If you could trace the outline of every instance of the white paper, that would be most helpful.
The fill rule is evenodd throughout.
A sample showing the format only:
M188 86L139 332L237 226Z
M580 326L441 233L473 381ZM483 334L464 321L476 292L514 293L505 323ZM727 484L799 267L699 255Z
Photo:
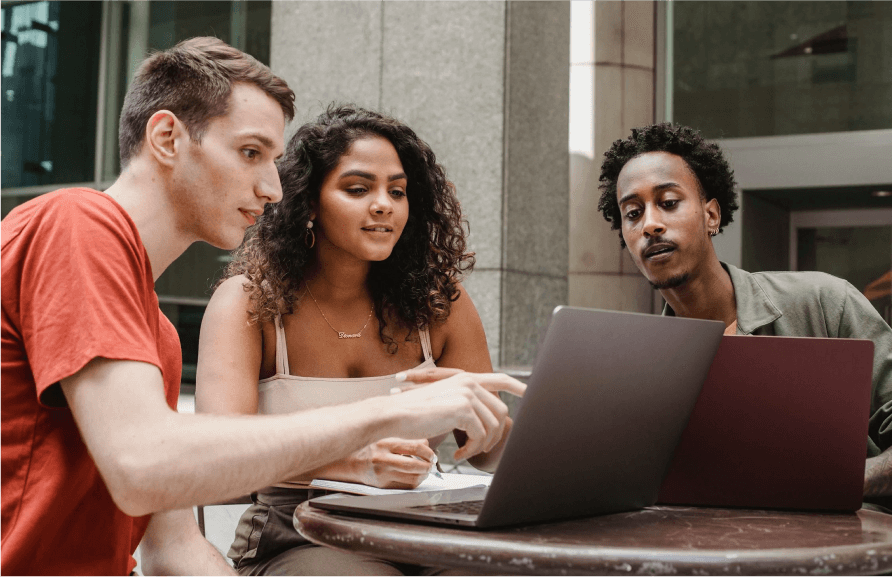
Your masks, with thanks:
M476 486L489 486L493 475L477 475L442 473L442 479L432 474L416 488L411 490L393 489L383 489L361 484L321 479L314 479L309 485L314 488L365 495L387 495L412 492L435 491L453 489L459 489Z

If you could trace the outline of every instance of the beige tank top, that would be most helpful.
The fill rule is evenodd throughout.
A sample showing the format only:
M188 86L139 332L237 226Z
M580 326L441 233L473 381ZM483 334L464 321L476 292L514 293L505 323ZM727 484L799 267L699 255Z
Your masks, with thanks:
M258 414L278 414L354 402L376 396L390 395L391 388L405 384L395 380L395 375L391 375L357 378L328 378L290 375L284 329L280 317L275 321L276 333L276 375L259 381L258 406ZM415 368L424 368L436 366L432 355L429 331L425 329L418 332L425 360Z

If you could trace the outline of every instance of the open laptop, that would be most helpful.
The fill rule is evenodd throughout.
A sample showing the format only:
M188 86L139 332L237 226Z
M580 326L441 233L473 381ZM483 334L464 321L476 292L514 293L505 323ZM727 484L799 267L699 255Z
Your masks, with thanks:
M311 500L310 506L349 513L483 528L595 515L637 509L653 504L676 445L692 410L722 336L724 325L719 322L558 306L554 312L499 465L489 488L479 487L451 491L419 492L380 496L354 496L332 495Z
M659 503L692 505L851 511L861 508L862 500L872 378L873 344L870 340L743 336L724 336L691 417L679 443L658 498Z

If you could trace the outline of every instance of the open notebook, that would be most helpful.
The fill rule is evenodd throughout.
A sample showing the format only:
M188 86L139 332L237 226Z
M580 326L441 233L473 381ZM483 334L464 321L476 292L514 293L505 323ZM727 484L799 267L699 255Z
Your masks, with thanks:
M450 489L462 489L477 486L490 486L492 475L457 474L449 473L441 473L439 478L431 473L419 486L412 490L392 489L383 489L362 484L320 479L314 479L309 486L313 488L363 495L390 495L411 492L440 491Z

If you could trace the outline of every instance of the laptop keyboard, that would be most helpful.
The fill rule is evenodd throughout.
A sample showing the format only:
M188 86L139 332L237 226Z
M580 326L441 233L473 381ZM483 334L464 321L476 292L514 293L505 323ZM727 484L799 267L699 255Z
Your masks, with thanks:
M453 513L473 515L479 515L482 508L483 500L477 500L475 501L464 501L452 503L444 503L432 505L422 505L409 507L409 509L442 513Z

